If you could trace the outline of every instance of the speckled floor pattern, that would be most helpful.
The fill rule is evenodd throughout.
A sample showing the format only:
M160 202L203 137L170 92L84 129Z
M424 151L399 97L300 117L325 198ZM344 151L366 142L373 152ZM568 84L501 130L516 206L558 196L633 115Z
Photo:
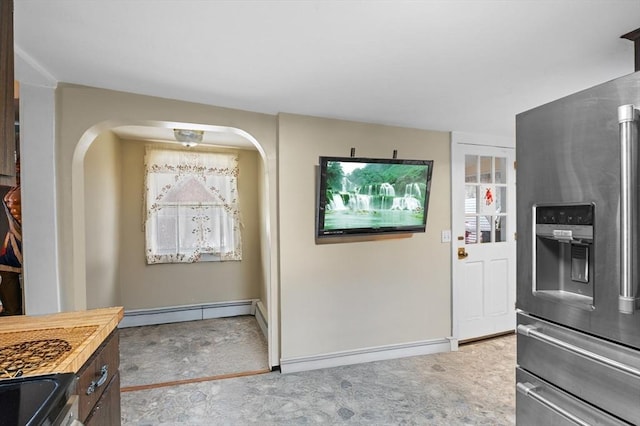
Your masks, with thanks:
M274 372L266 374L122 393L122 425L312 425L515 425L515 385L516 335L510 335L461 346L457 352L420 356L289 374Z
M243 372L268 369L267 344L254 316L239 316L235 317L127 328L120 329L120 360L121 388L206 377Z

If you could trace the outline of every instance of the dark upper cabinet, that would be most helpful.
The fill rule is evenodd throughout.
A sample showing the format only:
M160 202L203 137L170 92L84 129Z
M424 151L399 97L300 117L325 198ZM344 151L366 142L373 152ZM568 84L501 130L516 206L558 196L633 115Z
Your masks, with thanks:
M0 0L0 96L2 104L2 111L0 115L0 185L15 186L16 162L15 119L14 94L14 53L13 20L13 0Z

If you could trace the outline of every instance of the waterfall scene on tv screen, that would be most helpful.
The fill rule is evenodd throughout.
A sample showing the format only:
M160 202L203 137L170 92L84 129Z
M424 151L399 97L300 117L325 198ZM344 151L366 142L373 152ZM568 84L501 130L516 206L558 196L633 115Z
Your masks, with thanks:
M375 230L384 228L397 230L424 227L428 194L431 162L418 161L394 162L390 161L378 162L374 160L366 161L328 161L324 170L324 200L325 204L323 229L325 233L330 234L332 230L369 229Z

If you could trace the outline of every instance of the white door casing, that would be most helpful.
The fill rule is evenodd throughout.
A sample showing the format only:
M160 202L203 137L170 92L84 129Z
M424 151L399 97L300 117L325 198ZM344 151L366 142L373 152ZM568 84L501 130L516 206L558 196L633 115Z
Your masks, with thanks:
M506 332L514 329L516 324L515 307L516 274L515 211L515 148L452 143L452 333L454 338L464 341Z

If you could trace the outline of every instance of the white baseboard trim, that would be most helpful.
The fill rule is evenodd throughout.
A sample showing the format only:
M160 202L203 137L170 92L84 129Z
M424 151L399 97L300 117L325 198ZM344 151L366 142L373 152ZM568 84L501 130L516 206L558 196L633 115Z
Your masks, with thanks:
M322 355L303 357L284 358L280 360L280 368L282 373L290 373L317 369L326 368L384 360L445 352L449 352L453 350L453 341L449 338L436 339L402 344L384 346L332 353Z
M450 341L451 347L451 351L453 352L458 351L459 347L459 339L458 339L454 337L450 337L446 338Z
M260 300L256 303L255 316L258 324L265 338L268 342L268 328L267 311L263 303Z
M124 316L118 327L121 328L150 325L218 318L245 315L255 315L257 299L189 305L169 307L133 310L125 311Z

